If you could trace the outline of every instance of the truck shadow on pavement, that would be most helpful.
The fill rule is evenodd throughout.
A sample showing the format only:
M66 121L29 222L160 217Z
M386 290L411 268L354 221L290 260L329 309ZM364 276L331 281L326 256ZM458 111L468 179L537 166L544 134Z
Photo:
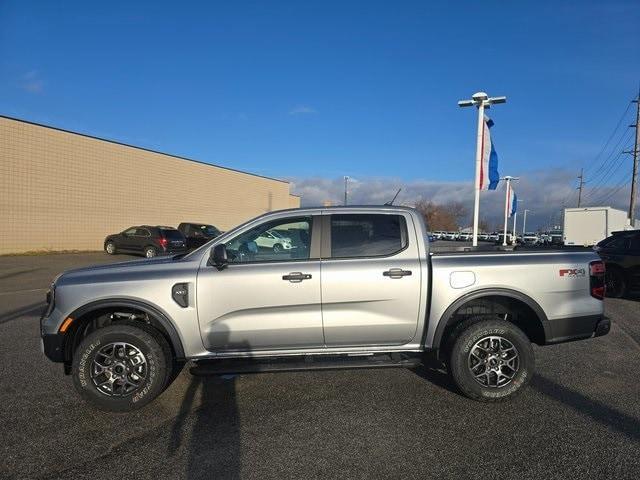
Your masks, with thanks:
M570 407L582 414L588 416L595 421L603 425L623 434L634 441L640 442L640 419L622 412L599 401L593 400L578 392L563 386L540 374L534 376L529 386L547 397Z
M205 377L191 376L191 381L187 388L178 414L173 425L169 441L168 456L180 455L186 457L186 469L184 478L189 480L206 479L240 479L241 459L240 434L240 421L236 391L237 375L222 375ZM218 331L216 345L227 345L230 337L229 331ZM250 345L244 341L241 345L233 345L232 348L244 351L250 351ZM186 436L189 443L184 446L186 453L179 452ZM196 401L198 392L200 392L200 402Z
M221 377L194 377L188 386L170 435L168 452L169 456L178 455L186 457L186 469L184 478L191 480L220 478L229 479L240 479L240 420L237 406L235 378ZM178 453L186 436L188 440L184 454ZM201 398L199 403L196 399L199 391Z
M23 307L0 314L0 325L17 319L23 316L27 316L40 315L45 307L45 302L40 301Z

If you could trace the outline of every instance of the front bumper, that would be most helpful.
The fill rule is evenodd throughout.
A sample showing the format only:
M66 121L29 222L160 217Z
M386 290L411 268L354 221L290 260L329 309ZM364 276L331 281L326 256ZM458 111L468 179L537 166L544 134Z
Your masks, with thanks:
M584 339L606 335L610 331L611 325L611 320L602 314L558 319L548 321L547 337L546 344L552 344Z
M43 352L48 359L54 362L64 362L65 360L64 350L65 344L65 336L61 334L44 334L41 338Z

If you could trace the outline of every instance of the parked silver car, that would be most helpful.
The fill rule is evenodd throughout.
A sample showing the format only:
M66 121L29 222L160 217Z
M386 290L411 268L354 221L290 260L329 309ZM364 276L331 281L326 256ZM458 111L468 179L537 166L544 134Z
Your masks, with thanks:
M103 410L126 411L143 406L163 392L186 360L194 361L193 374L212 374L331 368L416 367L430 351L442 358L460 391L471 398L491 402L505 399L522 390L535 372L532 343L543 345L606 334L610 323L603 315L604 265L594 252L483 252L430 254L422 216L414 209L388 206L296 209L268 213L218 237L188 255L97 266L64 272L55 279L47 296L48 306L40 322L44 353L53 361L61 362L82 397ZM286 233L294 248L277 251L257 248L256 241L263 233L275 230Z

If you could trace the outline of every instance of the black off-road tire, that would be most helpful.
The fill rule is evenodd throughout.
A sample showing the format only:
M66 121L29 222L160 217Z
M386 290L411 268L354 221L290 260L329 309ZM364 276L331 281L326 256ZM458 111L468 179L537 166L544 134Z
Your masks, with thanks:
M511 398L522 391L530 381L535 372L535 358L531 342L524 332L515 325L497 317L483 316L469 319L459 325L453 332L452 346L449 352L448 370L455 384L464 395L472 399L485 402L500 402ZM503 386L489 387L481 384L474 376L469 367L470 353L475 344L484 338L493 337L503 337L516 348L519 357L518 368L511 381Z
M162 393L172 378L173 368L173 361L170 347L160 333L143 324L135 325L131 322L123 322L110 325L92 332L83 339L74 353L72 371L74 386L83 399L99 409L114 412L126 412L138 409L149 403ZM138 389L125 396L111 396L98 390L91 376L91 371L94 360L102 347L114 342L125 342L137 348L145 357L147 366L147 371L145 379Z

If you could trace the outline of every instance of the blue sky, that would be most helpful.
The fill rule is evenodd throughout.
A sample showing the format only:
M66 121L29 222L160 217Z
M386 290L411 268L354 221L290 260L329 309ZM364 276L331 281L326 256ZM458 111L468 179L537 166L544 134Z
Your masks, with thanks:
M265 2L64 2L3 0L0 4L0 113L271 176L296 179L353 177L360 178L393 178L399 181L469 182L473 174L475 115L471 109L459 109L455 103L479 90L508 97L508 103L490 111L496 123L493 132L504 174L526 175L533 171L561 168L574 169L592 163L640 83L640 5L639 1L513 2L496 1L420 2Z

